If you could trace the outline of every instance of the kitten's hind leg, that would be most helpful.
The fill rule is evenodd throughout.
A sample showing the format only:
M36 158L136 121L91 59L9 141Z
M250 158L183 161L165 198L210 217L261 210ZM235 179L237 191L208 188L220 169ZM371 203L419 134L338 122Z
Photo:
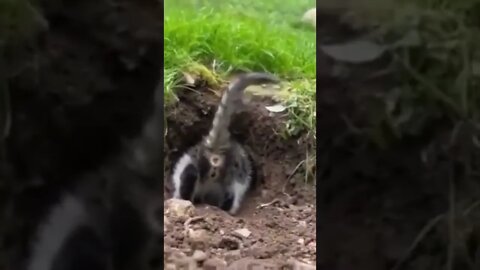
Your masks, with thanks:
M234 194L230 192L226 192L224 198L223 202L220 208L225 211L227 211L231 209L233 204L234 196Z
M174 187L174 191L173 198L188 200L193 200L192 196L194 192L195 185L199 175L198 169L194 166L192 158L189 154L184 154L177 162L175 165L173 174L172 179Z
M237 179L232 183L231 187L231 191L233 195L233 198L230 210L228 211L231 215L235 215L238 211L239 210L242 203L245 195L249 188L250 184L250 178L248 179L243 179L239 180Z

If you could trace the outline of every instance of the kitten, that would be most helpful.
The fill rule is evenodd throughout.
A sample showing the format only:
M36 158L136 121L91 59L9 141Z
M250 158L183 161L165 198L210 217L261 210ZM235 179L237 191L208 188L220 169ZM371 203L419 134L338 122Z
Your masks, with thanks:
M238 111L242 105L243 92L246 87L253 85L279 83L279 79L270 74L253 72L241 75L233 81L223 95L213 120L212 126L208 134L201 142L190 149L176 162L172 176L174 191L173 197L191 201L195 203L204 203L218 207L234 215L238 212L246 192L250 189L255 176L254 164L251 156L241 144L232 138L229 129L232 115Z

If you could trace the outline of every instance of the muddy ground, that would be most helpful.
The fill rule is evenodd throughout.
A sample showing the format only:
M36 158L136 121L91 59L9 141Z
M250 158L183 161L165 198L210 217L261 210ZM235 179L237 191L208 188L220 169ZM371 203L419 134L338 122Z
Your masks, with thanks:
M285 115L271 115L265 107L275 103L255 98L248 106L246 111L234 117L231 131L239 141L243 143L253 152L257 165L257 184L255 190L247 197L245 205L239 214L234 217L217 209L206 206L197 206L195 216L204 217L195 223L198 230L205 228L208 240L200 247L193 246L185 234L187 229L183 226L184 219L172 226L166 226L165 245L167 249L179 250L190 256L196 249L207 252L208 256L223 260L229 264L241 258L270 259L271 263L284 263L291 258L313 265L316 261L316 193L314 184L304 182L304 170L298 170L297 166L304 160L308 145L302 143L301 138L283 139L275 132L281 130ZM166 181L165 198L169 198L171 193L171 183L168 177L172 162L179 158L180 153L199 141L207 132L220 98L207 89L189 90L178 90L179 103L167 109L166 170ZM235 235L235 230L244 229L249 231L245 237ZM166 219L173 218L167 214ZM164 255L169 257L169 251Z

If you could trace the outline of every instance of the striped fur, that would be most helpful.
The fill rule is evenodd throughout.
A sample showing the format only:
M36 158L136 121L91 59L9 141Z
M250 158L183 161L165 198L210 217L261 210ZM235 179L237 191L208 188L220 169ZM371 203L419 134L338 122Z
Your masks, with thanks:
M251 85L255 85L271 83L277 83L280 81L274 76L267 73L252 72L250 73L242 74L233 81L225 92L217 109L212 125L211 129L208 135L204 140L204 146L212 152L217 152L223 150L224 148L228 148L230 140L230 134L228 130L231 120L232 115L238 110L238 105L242 103L242 95L245 89L246 88Z

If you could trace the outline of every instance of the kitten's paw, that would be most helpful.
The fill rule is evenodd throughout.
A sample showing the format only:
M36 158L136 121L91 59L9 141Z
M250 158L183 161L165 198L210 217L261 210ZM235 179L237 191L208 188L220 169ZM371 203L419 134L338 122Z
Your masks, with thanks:
M228 212L229 214L233 216L237 214L240 207L238 206L233 205Z

